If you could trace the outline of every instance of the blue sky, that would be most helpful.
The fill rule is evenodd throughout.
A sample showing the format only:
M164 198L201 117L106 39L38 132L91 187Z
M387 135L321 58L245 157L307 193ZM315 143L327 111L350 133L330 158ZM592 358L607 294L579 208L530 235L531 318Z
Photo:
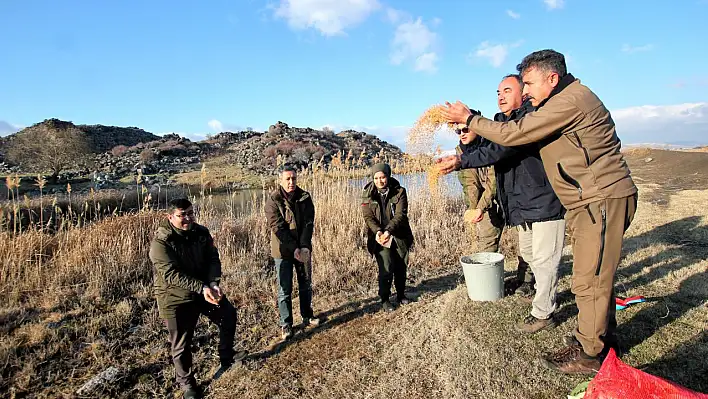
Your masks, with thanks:
M432 104L458 99L490 116L497 111L495 89L502 75L513 72L524 54L550 47L566 54L569 71L594 90L611 110L624 143L708 143L708 40L708 0L654 1L624 0L481 0L477 1L369 0L215 0L207 2L154 0L150 1L0 0L0 134L53 117L80 123L140 127L158 134L174 132L196 139L218 131L252 127L259 131L280 120L292 126L351 128L368 131L403 147L407 128Z

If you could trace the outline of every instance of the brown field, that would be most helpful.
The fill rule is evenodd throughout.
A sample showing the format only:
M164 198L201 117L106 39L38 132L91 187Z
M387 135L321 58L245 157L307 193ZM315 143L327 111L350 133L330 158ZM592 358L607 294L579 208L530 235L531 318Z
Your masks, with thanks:
M427 187L410 188L410 215L417 242L411 257L408 286L417 302L388 314L380 313L376 297L376 265L364 250L363 223L358 207L359 188L342 177L313 174L302 183L315 199L317 214L313 253L314 308L328 319L322 326L297 333L294 340L284 345L278 342L276 290L261 197L247 213L217 211L204 196L200 202L198 219L212 230L223 259L224 289L239 311L238 342L251 353L243 366L234 368L212 384L210 377L216 369L217 329L203 321L195 335L195 366L209 397L282 398L420 398L563 398L584 378L563 376L544 369L537 360L540 353L561 347L560 338L573 329L577 310L569 290L572 259L566 247L559 291L561 327L529 337L517 334L512 327L528 313L528 306L512 295L492 304L469 301L457 258L474 250L474 238L462 225L463 201L446 193L430 193ZM147 209L127 215L113 216L79 227L69 225L52 235L35 228L17 235L9 231L0 234L0 397L70 397L91 378L111 366L119 368L119 379L86 396L125 398L179 397L168 352L167 336L151 293L152 268L146 256L150 238L161 213ZM620 296L643 295L651 300L618 312L619 331L625 362L698 391L708 392L708 305L708 189L698 186L707 180L705 174L683 181L697 184L686 191L664 186L669 179L708 169L708 153L689 170L666 164L652 149L649 155L627 156L640 188L640 202L635 220L627 234L616 287ZM513 234L505 232L503 248L508 276L516 266Z

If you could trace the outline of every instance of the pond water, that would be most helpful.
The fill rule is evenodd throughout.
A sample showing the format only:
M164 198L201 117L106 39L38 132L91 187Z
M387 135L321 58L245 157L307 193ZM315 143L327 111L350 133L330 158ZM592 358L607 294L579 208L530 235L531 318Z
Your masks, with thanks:
M208 205L213 210L233 217L239 214L248 212L253 204L264 200L265 193L263 189L242 189L227 193L213 194ZM426 173L415 173L417 174L393 175L409 193L414 192L419 192L428 193L429 189L427 177ZM441 177L438 182L443 196L462 196L462 188L457 178L456 171L452 173ZM362 188L371 180L365 179L354 179L350 181L354 188Z

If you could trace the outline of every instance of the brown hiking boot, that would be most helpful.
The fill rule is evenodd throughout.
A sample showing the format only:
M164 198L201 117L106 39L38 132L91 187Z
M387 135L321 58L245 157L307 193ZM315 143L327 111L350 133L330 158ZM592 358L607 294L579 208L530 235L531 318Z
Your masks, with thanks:
M614 349L616 357L621 357L624 353L618 343L616 338L603 338L605 341L605 346L602 351L599 355L599 359L604 360L608 353L610 349ZM577 339L573 334L563 336L562 343L567 346L576 345L581 346L580 342Z
M553 354L547 355L542 358L544 365L551 369L559 371L565 374L582 374L593 375L597 373L602 365L598 357L593 357L585 354L581 346L577 345L570 345Z
M539 319L533 316L534 315L529 315L520 323L516 327L517 331L528 334L532 334L542 330L547 329L553 328L557 326L556 322L552 315L545 319Z

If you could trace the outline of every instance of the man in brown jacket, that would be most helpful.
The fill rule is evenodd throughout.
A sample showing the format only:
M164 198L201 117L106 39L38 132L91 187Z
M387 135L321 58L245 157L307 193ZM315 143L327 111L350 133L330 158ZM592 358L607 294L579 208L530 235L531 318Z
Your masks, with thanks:
M215 377L219 376L235 362L243 359L247 354L243 351L236 353L233 348L236 329L236 310L226 297L220 287L221 267L218 251L207 228L196 223L192 205L188 199L175 199L169 203L167 217L160 225L151 243L149 257L155 268L154 290L157 301L160 317L165 319L170 338L172 359L175 367L176 379L184 392L184 398L197 398L202 397L193 374L191 343L200 314L207 316L211 321L219 326L220 343L218 349L221 366Z
M574 259L571 291L575 294L579 313L575 339L565 339L567 347L544 358L546 365L565 373L594 373L599 369L603 357L611 346L616 346L614 308L614 285L615 273L620 260L623 236L633 219L637 202L637 189L630 175L630 171L620 151L621 144L609 112L595 94L566 71L564 55L552 50L541 50L526 56L517 67L523 78L524 92L538 109L518 120L496 122L482 117L460 102L448 103L444 115L450 122L465 123L471 131L496 143L507 146L517 146L534 142L541 142L540 155L552 187L567 210L566 220L571 232ZM461 158L453 156L440 162L441 169L456 169L461 163Z
M311 266L312 237L314 226L315 210L311 195L297 186L297 172L293 167L287 166L280 172L279 181L279 187L269 195L266 204L265 211L269 228L271 232L271 255L274 259L277 272L278 289L278 305L283 339L287 340L293 336L292 294L293 270L297 276L300 302L300 312L304 326L311 325L318 325L320 320L314 316L312 307Z
M467 227L476 228L477 232L477 247L479 252L497 252L504 222L495 199L496 189L495 170L491 167L463 169L458 171L458 177L463 189L463 195L467 208L464 214L464 219ZM457 130L461 143L455 148L458 155L463 152L462 147L470 144L474 136L469 134L468 129Z

